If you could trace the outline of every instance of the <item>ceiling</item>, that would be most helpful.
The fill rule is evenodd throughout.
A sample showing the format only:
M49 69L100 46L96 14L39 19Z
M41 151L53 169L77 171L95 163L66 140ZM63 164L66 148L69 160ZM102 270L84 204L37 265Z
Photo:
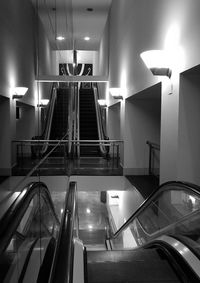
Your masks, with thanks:
M68 50L72 49L81 50L98 50L100 41L105 25L112 0L39 0L32 0L32 1L39 12L39 15L43 24L46 33L51 45L54 50ZM66 38L62 41L55 40L56 36L62 36ZM84 38L85 36L89 36L90 40L85 42ZM93 11L88 11L88 7L91 10Z

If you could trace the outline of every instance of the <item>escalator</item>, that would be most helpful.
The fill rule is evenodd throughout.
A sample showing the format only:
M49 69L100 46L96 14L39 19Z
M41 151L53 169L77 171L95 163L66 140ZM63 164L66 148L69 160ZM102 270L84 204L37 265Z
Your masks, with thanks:
M79 107L80 135L80 140L97 140L99 139L98 135L97 122L97 117L96 112L94 95L94 91L92 87L88 88L89 89L81 87L79 93L80 97L79 100L80 102ZM99 146L87 145L89 146L81 146L80 151L80 156L100 156Z
M0 236L0 282L39 282L60 283L65 282L83 283L161 282L200 282L200 231L199 227L200 197L200 188L194 185L178 182L169 182L162 185L148 198L124 224L118 231L108 231L106 241L110 244L103 250L88 250L86 244L85 248L79 230L79 226L76 193L76 182L70 182L61 221L57 217L46 186L42 183L33 183L26 187L17 197L0 220L1 227Z
M79 94L79 136L80 140L90 141L96 141L101 140L108 139L105 134L105 132L102 121L102 115L100 107L97 102L98 98L98 90L97 83L93 84L89 83L89 87L85 88L83 82L80 87ZM95 142L91 144L87 144L87 141L86 144L80 147L80 156L87 157L99 157L104 156L108 153L104 146L95 145Z
M49 191L44 183L36 182L28 185L20 192L16 192L7 200L8 204L11 200L11 204L1 218L0 221L1 228L0 233L0 282L48 282L50 272L55 251L57 239L59 234L60 222L54 208Z

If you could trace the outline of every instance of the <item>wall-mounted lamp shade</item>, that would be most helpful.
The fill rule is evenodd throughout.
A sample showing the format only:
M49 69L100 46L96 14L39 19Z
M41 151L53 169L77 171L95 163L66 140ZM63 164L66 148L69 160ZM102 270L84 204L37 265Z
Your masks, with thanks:
M110 93L114 99L123 99L123 97L121 93L122 92L121 88L111 88L109 89Z
M24 87L15 87L13 90L13 99L17 99L21 98L25 95L28 90L28 88Z
M49 99L41 99L40 102L41 103L36 106L40 107L44 107L48 105L49 101Z
M106 100L104 99L98 99L98 102L101 107L107 107Z
M163 76L167 76L170 78L172 72L170 68L170 59L169 55L166 51L162 50L151 50L143 52L140 55L146 66L150 69L153 74L154 75Z

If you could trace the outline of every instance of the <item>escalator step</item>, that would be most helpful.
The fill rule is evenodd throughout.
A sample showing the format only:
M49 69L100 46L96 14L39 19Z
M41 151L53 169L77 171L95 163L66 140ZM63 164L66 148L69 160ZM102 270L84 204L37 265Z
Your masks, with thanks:
M88 283L120 283L124 282L128 283L151 282L157 282L162 283L171 282L175 283L180 281L175 273L166 259L160 257L156 250L141 250L126 251L87 251L87 273Z

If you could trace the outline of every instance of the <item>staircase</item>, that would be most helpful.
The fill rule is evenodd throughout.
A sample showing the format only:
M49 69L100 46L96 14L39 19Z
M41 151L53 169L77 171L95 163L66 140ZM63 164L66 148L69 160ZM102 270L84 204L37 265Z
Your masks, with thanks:
M79 123L80 127L80 140L97 140L99 139L98 135L97 120L95 104L93 88L86 89L82 88L81 88L79 93L80 95L80 102L79 107L80 119ZM80 156L96 157L100 156L99 146L81 146L80 151Z

